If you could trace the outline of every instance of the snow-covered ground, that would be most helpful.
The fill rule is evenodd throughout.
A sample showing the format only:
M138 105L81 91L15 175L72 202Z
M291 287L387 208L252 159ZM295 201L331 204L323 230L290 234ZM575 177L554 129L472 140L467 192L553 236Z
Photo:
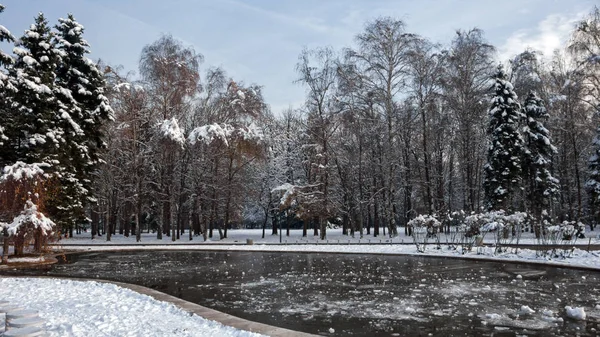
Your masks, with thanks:
M308 237L302 238L302 230L291 230L289 238L284 232L281 238L283 244L279 245L280 235L271 235L269 230L263 240L261 230L229 230L227 239L221 240L214 238L205 242L201 236L195 237L190 241L187 233L179 240L172 242L170 237L165 237L161 240L156 240L156 234L144 233L141 242L136 242L134 237L125 237L121 235L113 235L109 243L104 236L91 240L89 233L85 233L66 239L61 240L58 247L70 250L98 251L120 249L130 249L151 250L155 249L206 250L281 251L291 252L295 251L310 252L337 253L386 254L413 254L425 256L459 257L466 258L517 261L552 264L563 266L586 267L600 270L600 251L593 251L588 252L584 246L574 250L568 258L551 258L543 256L530 249L510 249L504 253L495 253L493 247L474 247L472 251L450 250L442 237L441 249L436 249L434 244L429 245L424 253L419 253L416 248L411 237L405 236L403 230L397 238L390 239L386 236L375 237L365 235L361 240L357 234L355 238L341 234L341 229L329 230L327 240L320 240L309 233ZM597 237L597 232L587 233L590 238L580 239L576 243L582 245L599 245L600 241ZM520 244L536 244L537 242L532 233L523 233L519 241ZM483 240L488 243L493 243L493 235L488 235ZM246 245L247 238L253 240L253 245ZM216 230L214 235L218 237Z
M90 281L78 281L44 278L0 278L0 298L18 306L39 311L39 316L44 319L47 336L73 337L104 336L108 337L119 336L158 336L225 336L248 337L261 335L228 327L184 311L169 303L158 301L148 296L115 285Z
M252 239L255 244L276 244L280 243L287 244L313 243L317 244L340 243L362 244L367 243L413 243L413 238L405 235L403 228L399 228L398 237L390 238L386 235L374 236L364 234L362 240L357 232L354 238L349 235L343 235L341 229L327 229L327 240L320 240L318 236L314 236L312 229L309 229L307 237L302 237L302 230L290 230L290 235L286 236L285 228L282 235L271 235L271 229L266 230L265 238L262 239L262 229L228 229L228 238L219 241L219 235L217 229L213 233L213 238L204 241L202 236L194 236L190 241L188 231L178 241L172 242L171 237L163 236L162 240L156 239L156 233L142 233L141 242L136 242L135 235L127 237L119 234L111 236L111 241L106 241L106 236L96 237L93 241L89 232L78 233L72 238L63 239L58 243L87 245L98 244L200 244L245 244L247 239ZM586 233L587 238L579 239L574 243L581 245L594 244L600 244L600 230ZM538 244L533 233L524 232L519 239L518 244ZM494 243L494 238L491 233L483 237L485 243ZM440 239L443 244L446 240L443 233ZM516 239L511 243L517 243Z

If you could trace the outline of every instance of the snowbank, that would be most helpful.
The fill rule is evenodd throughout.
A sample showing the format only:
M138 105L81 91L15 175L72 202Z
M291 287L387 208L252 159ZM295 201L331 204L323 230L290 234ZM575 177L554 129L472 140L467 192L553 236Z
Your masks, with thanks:
M0 298L16 305L39 311L39 315L46 321L45 328L48 336L72 337L105 336L225 336L248 337L261 335L228 327L184 311L169 303L158 301L148 296L111 284L44 278L0 278Z

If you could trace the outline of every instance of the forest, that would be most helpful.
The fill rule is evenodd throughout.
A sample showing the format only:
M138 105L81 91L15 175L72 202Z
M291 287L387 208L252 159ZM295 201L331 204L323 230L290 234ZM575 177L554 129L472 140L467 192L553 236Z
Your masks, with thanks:
M142 48L137 72L100 61L92 62L85 56L90 50L82 36L85 29L71 16L60 20L53 31L41 13L23 36L14 37L5 29L0 31L0 41L14 43L14 51L0 53L0 121L0 164L7 174L27 167L40 172L22 189L11 179L2 181L0 220L18 214L25 201L31 201L69 235L88 227L91 236L121 234L140 238L141 231L155 231L158 239L168 235L173 240L202 235L206 238L226 238L230 228L269 228L274 235L280 228L301 228L304 234L326 238L327 228L340 228L347 235L395 236L400 228L409 232L408 222L420 215L431 215L445 222L456 214L470 214L493 210L528 213L537 224L579 221L593 228L600 218L600 142L598 135L600 104L600 11L597 7L577 23L563 48L548 56L528 49L508 60L501 60L481 29L458 30L451 41L442 45L415 34L398 18L385 17L369 20L350 46L339 51L326 46L301 51L296 64L297 84L305 88L305 104L282 112L272 112L258 85L232 79L223 68L204 66L202 54L168 34Z

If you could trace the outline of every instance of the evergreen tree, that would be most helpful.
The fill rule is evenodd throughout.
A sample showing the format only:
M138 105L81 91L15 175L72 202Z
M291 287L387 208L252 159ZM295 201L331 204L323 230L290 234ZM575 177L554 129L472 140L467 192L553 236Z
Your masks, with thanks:
M524 135L526 148L524 152L523 163L523 175L526 179L527 197L529 204L529 208L533 211L535 216L539 219L543 210L549 208L552 198L559 191L558 180L551 174L552 157L557 151L551 142L549 132L544 126L541 120L547 120L548 114L541 99L534 93L530 92L524 104L523 111L526 122L524 129Z
M493 86L494 92L491 106L489 111L490 119L487 132L490 138L490 144L487 157L487 162L484 168L484 184L485 200L489 209L504 209L510 206L511 198L521 179L521 161L523 150L523 140L518 130L518 124L522 117L520 106L512 85L507 79L503 70L500 66L494 77L495 82Z
M56 199L54 211L56 220L64 227L68 227L71 232L76 221L85 221L84 208L87 203L96 201L91 194L92 188L92 175L100 162L99 151L105 147L103 126L104 122L112 118L112 110L104 94L105 86L105 80L95 64L85 56L89 53L89 44L83 38L84 27L77 22L70 13L67 19L59 19L59 24L55 27L57 31L55 43L60 51L62 61L57 68L57 83L60 101L62 102L61 114L65 130L65 150L59 160L64 167L61 183L63 187Z
M5 26L0 25L0 43L13 42L14 42L14 38L10 31L4 27ZM0 66L4 66L11 65L13 62L13 58L8 54L1 50L0 51ZM0 14L4 12L5 7L1 4L0 5ZM1 80L5 77L0 77ZM5 74L1 74L0 76L4 75Z
M17 42L13 52L17 55L15 65L9 70L10 78L14 81L16 90L13 95L11 108L9 113L14 124L7 130L9 146L12 150L7 159L11 162L20 161L30 163L37 163L56 164L58 149L62 141L62 131L59 126L58 106L54 93L54 86L56 65L59 60L57 53L52 44L52 34L44 17L40 12L31 26Z
M7 153L4 147L4 145L9 138L5 134L6 128L9 123L8 113L10 104L9 103L10 94L13 88L7 75L0 69L0 120L4 121L0 127L0 168L3 167L5 157ZM0 43L9 43L14 42L14 38L8 29L1 25L0 26ZM13 64L14 60L10 55L1 50L0 51L0 67L7 67ZM0 3L0 15L4 10L4 6Z
M596 225L600 224L600 126L597 130L597 135L593 142L593 153L588 162L589 173L589 177L585 185L587 191L589 196L589 206L593 220L591 223L591 227L592 231Z

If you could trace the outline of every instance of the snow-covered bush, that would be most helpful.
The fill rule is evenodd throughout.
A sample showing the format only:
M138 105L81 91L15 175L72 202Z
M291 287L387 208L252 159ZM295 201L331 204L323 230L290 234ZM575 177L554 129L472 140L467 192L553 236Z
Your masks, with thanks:
M439 237L438 233L440 232L442 224L437 218L431 215L420 215L409 221L407 225L412 228L413 239L418 251L423 252L425 251L425 247L429 239L434 239L439 248Z
M460 228L461 236L461 242L463 253L471 250L473 245L479 240L483 242L482 228L485 224L485 216L479 213L475 213L465 217L465 220L463 224Z
M505 245L519 242L524 227L529 221L530 217L527 213L523 212L514 212L516 213L498 215L498 219L499 217L503 223L503 227L499 231L494 232L496 245L496 251L500 252L506 249Z
M519 240L523 225L529 217L527 213L523 212L517 212L510 214L506 214L504 210L473 214L466 217L463 229L463 243L467 248L478 240L482 242L486 235L493 235L497 253L501 251L506 245Z
M559 225L558 231L561 235L563 241L568 241L575 242L579 238L585 238L585 226L583 223L576 221L569 221L565 220Z
M53 185L55 180L50 176L44 173L44 168L49 166L45 164L29 164L18 162L4 168L3 173L0 177L0 228L5 238L4 249L8 249L9 239L13 242L15 249L15 254L19 255L23 253L23 249L28 242L35 241L35 247L37 251L41 250L44 241L53 233L54 223L43 214L42 210L49 190Z
M1 223L2 229L6 231L9 236L24 236L26 232L39 229L44 236L51 233L55 225L52 221L39 211L37 206L31 200L27 200L21 213L17 216L9 223Z
M20 255L23 253L23 249L26 243L31 240L40 240L52 234L55 225L53 221L48 218L38 210L38 206L34 204L31 200L27 200L21 213L17 216L13 218L12 222L8 223L0 223L0 227L7 233L9 238L12 238L15 248L15 254ZM41 241L38 241L36 247L41 248Z
M570 221L566 220L557 225L552 225L548 222L546 222L539 241L542 244L551 246L546 250L540 250L539 254L543 256L558 257L566 257L570 255L573 249L572 243L573 245L579 237L583 237L585 232L585 226L583 223L576 221Z
M466 215L463 210L459 211L455 211L447 214L443 221L442 226L442 230L445 234L446 242L448 244L448 248L456 250L461 243L462 243L465 226Z

